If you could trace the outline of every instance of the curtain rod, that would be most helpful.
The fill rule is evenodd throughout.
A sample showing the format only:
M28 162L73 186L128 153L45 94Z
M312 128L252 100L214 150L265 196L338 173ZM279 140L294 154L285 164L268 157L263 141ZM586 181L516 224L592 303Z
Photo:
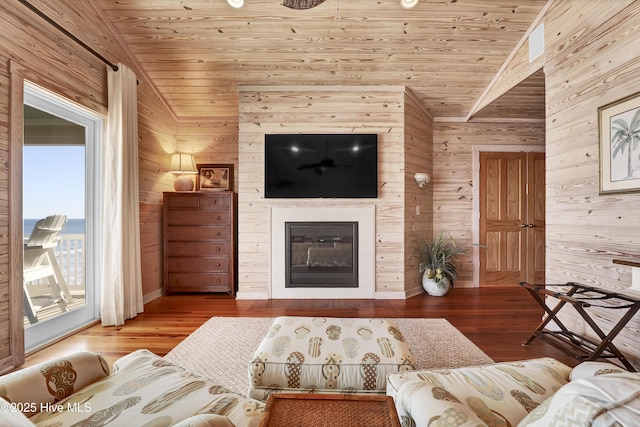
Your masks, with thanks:
M112 63L97 52L63 27L55 21L35 7L26 0L17 0L22 4L28 8L67 36L73 40L81 46L110 67L111 67L113 71L118 71L118 66Z

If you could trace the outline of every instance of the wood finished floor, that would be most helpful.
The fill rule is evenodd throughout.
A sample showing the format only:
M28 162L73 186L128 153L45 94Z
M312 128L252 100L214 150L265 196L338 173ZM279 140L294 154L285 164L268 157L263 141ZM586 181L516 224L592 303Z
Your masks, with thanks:
M536 340L528 346L521 345L540 321L543 311L525 290L517 286L511 287L454 288L444 297L432 297L424 294L405 300L237 300L211 295L176 295L159 298L145 305L145 312L118 327L105 327L95 325L27 357L24 367L78 350L87 350L102 353L111 365L117 359L139 348L146 348L159 355L164 355L212 316L255 317L272 317L284 315L347 317L374 317L445 318L463 333L490 357L496 361L518 360L547 356L554 357L571 366L575 366L577 361L549 345Z

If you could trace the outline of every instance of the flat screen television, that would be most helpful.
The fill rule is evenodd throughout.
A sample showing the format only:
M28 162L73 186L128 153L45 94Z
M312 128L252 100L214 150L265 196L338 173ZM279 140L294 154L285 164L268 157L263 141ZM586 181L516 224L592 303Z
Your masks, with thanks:
M265 198L377 198L378 176L377 134L266 134L265 139Z

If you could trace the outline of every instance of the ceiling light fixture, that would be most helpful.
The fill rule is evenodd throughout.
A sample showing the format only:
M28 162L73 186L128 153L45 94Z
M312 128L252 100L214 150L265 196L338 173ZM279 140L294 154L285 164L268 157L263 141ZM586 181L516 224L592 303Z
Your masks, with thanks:
M317 6L323 3L326 0L284 0L282 4L284 6L292 9L301 10L309 9Z
M402 7L406 9L410 9L414 7L418 4L419 0L400 0L400 3Z
M243 7L244 3L244 0L227 0L227 3L231 6L235 8L239 8Z

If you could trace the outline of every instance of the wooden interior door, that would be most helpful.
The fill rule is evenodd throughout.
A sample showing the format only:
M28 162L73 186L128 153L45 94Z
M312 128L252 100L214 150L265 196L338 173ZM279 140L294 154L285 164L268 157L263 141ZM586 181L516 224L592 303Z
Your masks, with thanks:
M544 205L545 197L544 188L545 178L544 153L504 152L481 152L480 157L480 246L480 285L515 285L521 281L544 282L544 271L545 243L544 239L545 209Z
M545 258L546 252L545 229L545 153L528 153L527 158L528 173L527 186L528 190L527 201L527 225L526 238L527 242L526 259L526 264L527 272L525 280L531 283L545 283Z

